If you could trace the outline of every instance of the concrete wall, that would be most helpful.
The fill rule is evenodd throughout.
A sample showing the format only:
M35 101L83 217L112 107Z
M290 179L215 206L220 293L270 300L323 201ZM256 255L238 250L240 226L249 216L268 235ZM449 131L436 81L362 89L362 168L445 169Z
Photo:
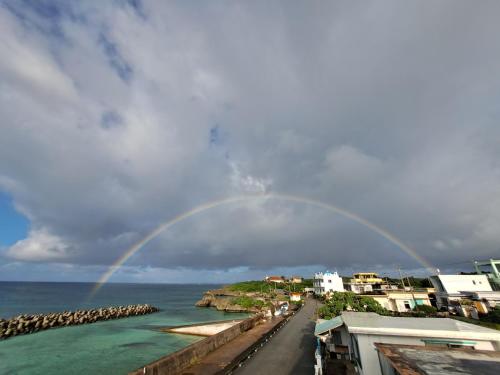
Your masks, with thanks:
M163 330L162 331L173 333L192 335L205 336L211 336L223 331L241 322L241 320L235 320L231 321L226 321L218 323L213 323L176 327Z
M256 326L263 317L259 314L258 316L247 319L221 332L206 338L187 347L178 351L163 357L158 360L130 373L136 375L168 375L176 375L182 373L183 370L197 362L209 353L237 337L242 333Z

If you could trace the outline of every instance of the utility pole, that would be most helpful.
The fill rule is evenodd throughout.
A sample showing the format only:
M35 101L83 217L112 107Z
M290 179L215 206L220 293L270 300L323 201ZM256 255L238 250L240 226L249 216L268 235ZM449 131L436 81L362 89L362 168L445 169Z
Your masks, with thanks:
M404 291L406 287L404 282L400 266L398 266L398 270L400 275L400 278L403 288Z
M417 307L417 304L414 293L414 289L410 282L410 280L408 276L407 277L408 284L412 295L412 298L414 302L415 308Z

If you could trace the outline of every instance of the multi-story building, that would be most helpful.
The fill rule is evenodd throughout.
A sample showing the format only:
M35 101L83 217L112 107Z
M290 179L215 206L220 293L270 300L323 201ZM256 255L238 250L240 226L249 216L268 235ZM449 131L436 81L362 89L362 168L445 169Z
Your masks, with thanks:
M338 291L339 292L343 292L344 290L342 279L337 272L332 273L328 271L324 273L320 272L315 274L313 282L314 292L317 295L323 295L327 293L332 292Z
M376 294L370 294L365 296L373 298L376 301L383 307L390 311L401 312L407 312L413 310L417 306L425 305L432 306L427 291L423 290L414 290L410 291L404 290L385 290Z
M463 299L467 299L474 292L493 292L486 275L472 274L474 275L439 275L431 276L430 280L435 289L436 302L437 308L448 307L454 303L451 302L457 302Z
M353 275L353 276L346 285L346 289L351 291L355 293L364 293L371 292L375 289L381 289L382 285L386 284L384 280L378 277L378 274L370 272L366 273L357 273Z

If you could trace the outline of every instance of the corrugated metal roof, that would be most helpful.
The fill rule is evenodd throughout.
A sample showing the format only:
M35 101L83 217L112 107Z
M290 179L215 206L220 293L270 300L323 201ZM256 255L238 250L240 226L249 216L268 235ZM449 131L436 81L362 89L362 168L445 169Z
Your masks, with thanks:
M326 320L321 322L318 322L315 327L315 335L319 335L329 331L330 330L337 328L343 325L344 323L341 316L338 316L330 320Z

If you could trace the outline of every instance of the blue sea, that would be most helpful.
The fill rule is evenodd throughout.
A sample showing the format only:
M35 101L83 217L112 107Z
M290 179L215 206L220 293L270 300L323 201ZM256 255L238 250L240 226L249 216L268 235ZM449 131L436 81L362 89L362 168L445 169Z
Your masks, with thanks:
M0 341L0 374L104 374L124 374L201 339L200 337L173 334L160 332L159 328L164 327L210 321L242 318L247 315L218 312L213 309L195 307L194 304L206 290L220 287L220 285L135 284L105 284L91 300L87 299L94 284L85 283L0 282L0 317L8 318L22 314L31 314L122 305L147 303L160 308L160 312L148 315L47 330L32 334L18 336Z

